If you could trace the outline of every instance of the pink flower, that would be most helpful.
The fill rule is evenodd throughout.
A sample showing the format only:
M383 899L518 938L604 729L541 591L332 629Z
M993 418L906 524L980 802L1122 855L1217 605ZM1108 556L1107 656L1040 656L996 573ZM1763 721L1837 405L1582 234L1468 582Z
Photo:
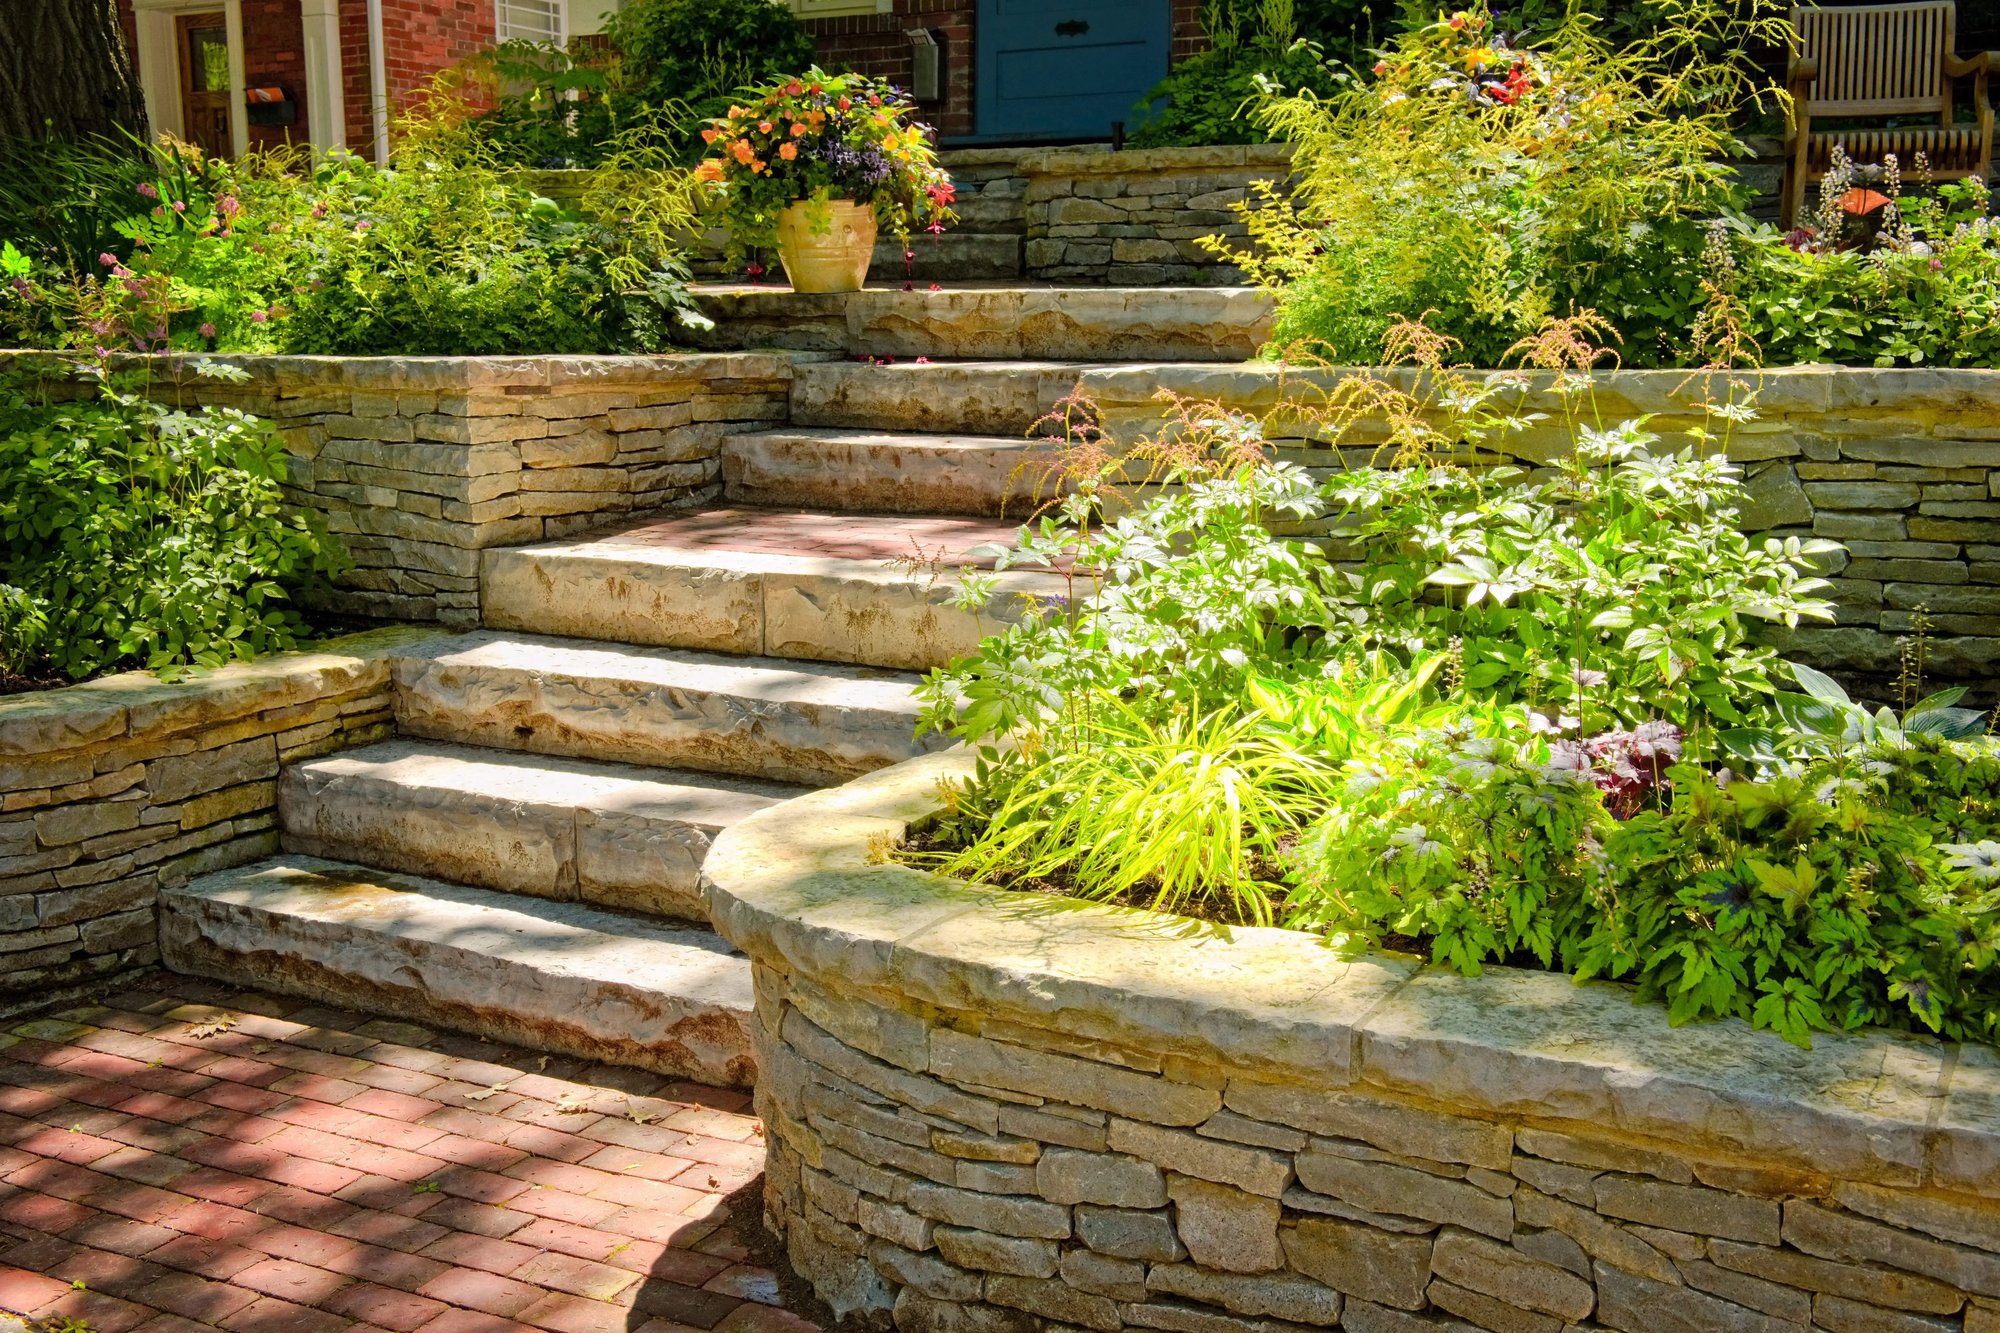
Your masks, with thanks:
M212 322L205 322L198 327L198 332L201 337L212 340L217 337L217 328Z
M262 323L268 321L268 313L263 310L252 311L250 315L251 322Z
M182 200L176 200L171 204L174 212L184 214L188 205Z
M152 183L142 183L137 186L137 193L148 199L158 200L159 196L158 190Z
M101 265L108 267L114 267L118 264L115 256L108 252L100 253L98 258Z

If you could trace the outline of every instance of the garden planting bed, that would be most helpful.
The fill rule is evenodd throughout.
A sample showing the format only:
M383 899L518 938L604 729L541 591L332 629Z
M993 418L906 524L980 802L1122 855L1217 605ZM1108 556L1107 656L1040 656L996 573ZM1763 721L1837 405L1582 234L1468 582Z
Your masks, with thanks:
M986 889L886 861L884 850L941 809L940 781L966 778L972 760L959 750L909 762L748 819L718 839L703 876L717 928L754 961L768 1216L800 1272L838 1312L893 1319L900 1333L1134 1327L1202 1333L1336 1324L1368 1333L1434 1328L1441 1313L1502 1330L2000 1329L2000 1061L1989 1048L1881 1033L1821 1036L1805 1051L1735 1021L1674 1028L1622 988L1503 968L1463 978L1394 954L1345 959L1306 933L1237 928Z
M1900 639L1913 632L1919 607L1929 619L1929 678L1983 687L2000 659L2000 371L1801 366L1737 373L1743 387L1733 391L1724 377L1679 370L1592 371L1584 397L1602 423L1651 414L1647 427L1683 447L1675 433L1700 424L1727 438L1727 455L1745 474L1743 531L1828 538L1847 547L1826 564L1839 623L1770 630L1766 638L1788 656L1848 677L1881 678L1899 671ZM1160 429L1168 413L1161 389L1261 417L1289 399L1318 402L1344 378L1364 374L1410 386L1412 373L1377 369L1312 371L1247 364L1094 369L1079 381L1111 438L1126 445ZM1570 432L1546 375L1537 375L1520 408L1549 418L1503 439L1491 459L1534 469L1569 448ZM1268 428L1280 456L1322 475L1371 461L1368 447L1336 452L1279 424ZM1731 426L1703 412L1702 403L1753 400L1757 419ZM1374 439L1366 422L1356 429L1361 440ZM1482 380L1508 372L1474 372Z

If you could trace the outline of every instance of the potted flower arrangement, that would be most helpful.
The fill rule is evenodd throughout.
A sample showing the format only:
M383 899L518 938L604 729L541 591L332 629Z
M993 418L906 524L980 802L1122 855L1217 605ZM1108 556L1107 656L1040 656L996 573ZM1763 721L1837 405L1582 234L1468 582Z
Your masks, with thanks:
M938 165L927 127L913 120L914 105L892 85L857 74L829 74L817 69L748 91L749 99L702 130L711 152L697 171L713 212L729 230L729 258L739 262L750 247L775 246L795 290L809 292L857 291L865 279L879 224L907 244L911 233L920 228L938 232L952 221L953 183Z

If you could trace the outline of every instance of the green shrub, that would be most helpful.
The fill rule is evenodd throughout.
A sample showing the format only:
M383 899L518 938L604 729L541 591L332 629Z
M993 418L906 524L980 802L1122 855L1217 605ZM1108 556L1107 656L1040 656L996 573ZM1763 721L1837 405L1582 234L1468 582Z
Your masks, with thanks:
M1343 364L1367 364L1397 319L1425 317L1479 365L1498 365L1508 347L1552 318L1594 308L1624 330L1627 362L1654 365L1680 357L1702 302L1703 223L1742 197L1725 160L1735 147L1731 117L1759 93L1761 76L1741 50L1781 22L1762 0L1740 7L1721 0L1674 0L1659 7L1659 26L1629 47L1612 47L1580 9L1526 43L1505 36L1484 6L1407 27L1383 53L1371 79L1349 80L1328 97L1299 93L1263 98L1250 114L1263 130L1295 144L1296 202L1267 198L1250 208L1251 246L1213 245L1279 296L1276 347L1303 344Z
M685 131L686 162L699 158L701 145L693 135L703 121L725 115L739 89L807 68L814 62L813 42L787 7L767 0L631 0L612 16L606 33L623 57L621 81L626 94L654 108L672 108Z
M0 316L23 343L117 350L206 350L375 355L575 353L651 350L669 344L677 324L695 320L677 236L693 219L689 173L663 160L643 134L624 136L593 179L586 214L568 214L503 172L460 110L439 99L403 119L392 166L381 169L350 155L274 152L230 163L180 156L191 168L141 182L118 229L124 242L78 274L19 253L6 263L14 287L0 294Z
M76 679L126 667L210 666L292 646L308 632L288 593L337 572L343 560L337 544L280 496L285 454L269 426L233 409L180 410L107 384L96 399L47 402L42 383L16 381L0 392L0 597L0 664L20 674L58 673Z
M1366 8L1324 3L1296 6L1288 0L1207 0L1201 17L1210 45L1179 63L1132 111L1135 128L1127 140L1133 147L1194 146L1264 142L1270 133L1242 112L1269 88L1328 94L1339 84L1336 69L1356 53L1353 27L1368 25L1373 16ZM1315 39L1324 37L1336 55L1331 57Z
M132 244L120 225L149 203L137 190L162 178L184 180L196 167L186 156L132 138L97 138L74 141L58 139L0 140L0 234L32 260L79 274L94 272L101 252L126 257Z
M548 169L598 167L614 152L618 135L633 127L649 127L671 118L671 110L651 107L624 90L623 63L614 52L584 45L570 49L526 41L510 41L474 57L462 72L468 86L476 89L488 107L472 124L498 162Z
M1891 184L1896 199L1884 231L1865 242L1841 234L1849 227L1838 203L1854 179L1838 169L1828 180L1819 214L1789 238L1769 228L1737 227L1726 232L1728 258L1718 274L1715 319L1731 321L1757 359L1773 364L1816 362L1886 366L1917 365L1990 367L2000 365L2000 248L1986 187L1976 180L1943 184L1932 192L1910 196Z

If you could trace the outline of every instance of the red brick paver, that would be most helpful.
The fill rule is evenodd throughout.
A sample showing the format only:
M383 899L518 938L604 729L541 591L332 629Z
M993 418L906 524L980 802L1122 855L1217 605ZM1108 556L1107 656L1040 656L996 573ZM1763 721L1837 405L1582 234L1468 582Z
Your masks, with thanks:
M519 1050L164 974L93 1005L0 1027L0 1310L34 1317L71 1316L99 1332L176 1333L191 1329L452 1333L495 1330L816 1333L816 1326L779 1308L776 1279L748 1259L726 1226L725 1196L756 1177L762 1133L742 1094L675 1083L660 1076Z

